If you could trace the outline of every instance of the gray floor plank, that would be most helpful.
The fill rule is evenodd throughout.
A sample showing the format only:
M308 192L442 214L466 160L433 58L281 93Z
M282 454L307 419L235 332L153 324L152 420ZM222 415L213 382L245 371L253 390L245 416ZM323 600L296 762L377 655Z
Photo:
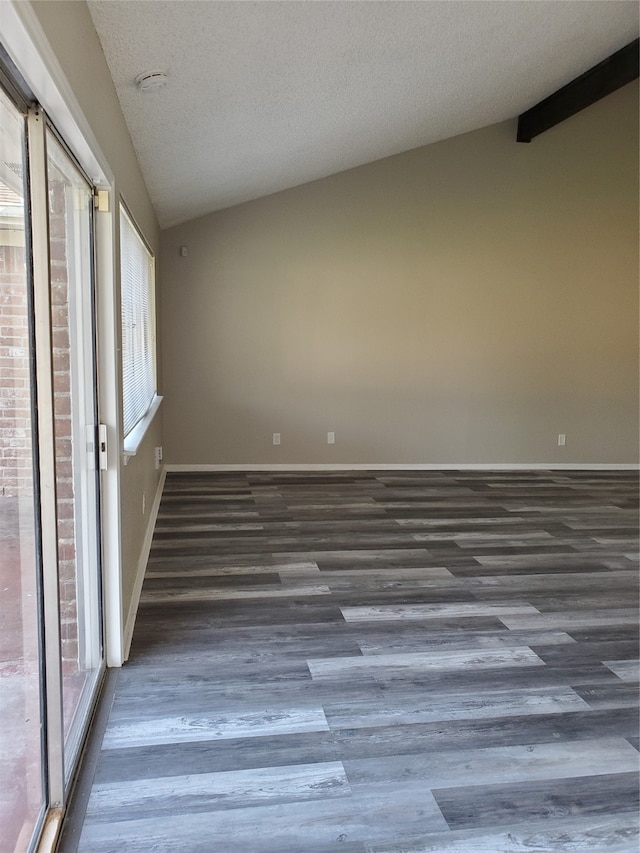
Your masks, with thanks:
M541 814L549 818L562 817L569 813L576 817L614 814L618 812L637 812L640 805L638 794L638 771L593 775L537 781L434 789L433 793L450 828L493 826L510 823L515 812L521 819L528 816L534 819Z

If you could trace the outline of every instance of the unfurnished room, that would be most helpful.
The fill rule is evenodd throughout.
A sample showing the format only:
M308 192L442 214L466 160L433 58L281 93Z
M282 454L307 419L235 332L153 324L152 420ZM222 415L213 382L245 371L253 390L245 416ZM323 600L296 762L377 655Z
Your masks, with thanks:
M639 186L639 5L621 0L0 0L0 754L0 853L636 853L640 841L638 560L640 439Z

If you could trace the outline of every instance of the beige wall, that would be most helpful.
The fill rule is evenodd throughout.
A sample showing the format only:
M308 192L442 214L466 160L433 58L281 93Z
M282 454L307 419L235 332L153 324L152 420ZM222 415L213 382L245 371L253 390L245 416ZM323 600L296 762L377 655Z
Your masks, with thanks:
M153 251L158 255L160 232L103 53L86 4L72 0L33 0L32 6L87 120L115 176L116 197L122 196ZM124 621L129 611L151 507L158 485L160 472L155 469L154 447L162 444L162 410L148 431L138 453L120 472L121 495L122 577L122 608ZM146 494L146 512L142 512L142 495Z
M162 232L162 289L166 463L634 463L638 457L638 88L633 83L526 145L515 143L515 121L503 123L214 214ZM272 432L282 433L282 446L272 447ZM328 430L336 431L336 445L325 444ZM567 433L566 448L557 447L558 433Z

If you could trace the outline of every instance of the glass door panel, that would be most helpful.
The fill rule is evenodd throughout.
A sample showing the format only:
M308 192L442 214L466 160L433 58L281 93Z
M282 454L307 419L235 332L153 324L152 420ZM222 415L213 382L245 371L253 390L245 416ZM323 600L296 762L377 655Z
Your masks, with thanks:
M82 173L52 132L47 131L47 168L49 211L52 342L58 541L58 552L65 771L68 778L84 734L102 662L100 603L99 517L98 500L96 381L94 347L94 308L92 225L93 193Z
M0 853L25 853L42 818L45 808L40 640L39 550L34 481L37 470L35 460L32 345L32 314L26 250L27 221L23 186L25 169L24 117L0 89L0 506L0 757Z

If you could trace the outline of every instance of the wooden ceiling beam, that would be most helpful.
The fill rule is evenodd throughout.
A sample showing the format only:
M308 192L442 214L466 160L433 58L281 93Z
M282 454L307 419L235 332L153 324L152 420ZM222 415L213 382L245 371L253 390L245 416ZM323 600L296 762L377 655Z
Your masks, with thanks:
M639 74L639 40L638 38L575 79L519 116L517 132L517 141L527 143L540 134L637 78Z

